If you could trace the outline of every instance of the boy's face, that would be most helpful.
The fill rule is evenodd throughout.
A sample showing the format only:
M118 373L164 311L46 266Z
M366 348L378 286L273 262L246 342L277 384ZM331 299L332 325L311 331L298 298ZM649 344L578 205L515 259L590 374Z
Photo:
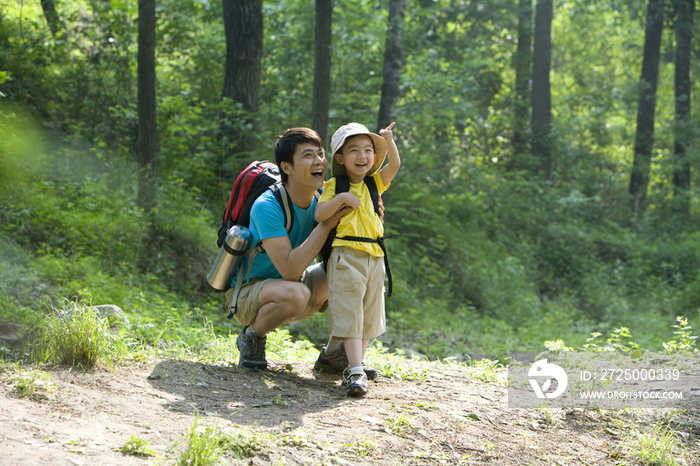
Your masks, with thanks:
M317 190L323 186L328 162L325 156L324 150L312 143L308 142L302 142L296 146L295 152L293 158L293 165L283 161L280 168L289 176L289 181Z
M357 183L367 175L374 165L376 156L371 138L367 135L357 135L346 140L340 151L335 156L338 163L344 166L351 181Z

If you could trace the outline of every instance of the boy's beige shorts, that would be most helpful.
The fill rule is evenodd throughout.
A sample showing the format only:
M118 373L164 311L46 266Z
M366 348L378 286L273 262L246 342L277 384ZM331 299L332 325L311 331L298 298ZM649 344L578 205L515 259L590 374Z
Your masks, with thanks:
M379 336L384 333L386 328L384 306L384 261L382 257L375 257L366 252L347 247L335 247L332 251L328 265L329 317L332 336L342 338L352 338L371 339Z
M272 279L252 281L252 283L242 285L239 294L237 301L238 305L234 318L244 325L250 325L255 319L259 311L262 306L259 301L259 295L264 285ZM323 278L325 274L323 270L322 264L313 264L306 269L299 281L307 286L311 290L311 295L305 309L302 314L291 322L297 322L313 316L317 314L321 311L317 305L316 291L319 280ZM234 288L230 288L226 293L226 311L230 309L234 292Z

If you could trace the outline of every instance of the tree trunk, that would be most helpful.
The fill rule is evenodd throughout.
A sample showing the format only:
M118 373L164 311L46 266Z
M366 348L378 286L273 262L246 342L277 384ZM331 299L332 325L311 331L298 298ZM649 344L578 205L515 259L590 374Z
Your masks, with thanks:
M315 48L313 97L312 112L312 128L317 131L322 141L326 144L328 135L331 82L331 57L332 23L333 0L316 0Z
M539 166L548 180L551 176L552 171L551 152L551 108L550 74L551 62L551 26L553 15L553 0L538 0L536 8L533 58L532 85L532 153L539 161Z
M690 67L691 53L691 45L695 0L674 0L677 16L675 25L676 43L675 72L675 121L674 136L675 140L674 155L674 202L676 211L687 218L689 214L689 192L691 175L690 164L686 155L686 149L690 142L690 133L689 120L691 105Z
M635 219L639 211L644 210L649 179L654 130L654 120L660 51L664 11L664 0L649 0L648 5L641 79L641 87L638 104L637 126L634 151L634 156L629 188L632 215Z
M258 109L263 43L263 23L262 0L223 0L223 16L226 39L226 58L224 82L222 96L231 98L236 102L241 103L244 109L253 113Z
M512 157L508 168L515 168L519 166L518 159L528 152L527 136L528 114L531 101L529 80L532 76L532 52L531 48L532 38L532 0L519 0L518 9L517 49L513 59L513 65L515 69L515 97L513 131L512 148Z
M58 32L64 28L64 26L58 15L55 4L54 0L41 0L41 4L45 18L49 27L53 37L55 37Z
M378 120L378 130L386 127L392 122L396 120L396 115L397 103L400 96L400 76L402 64L402 33L404 22L406 0L390 0L389 11L388 26L386 34L383 73L383 82Z
M138 204L149 217L154 210L156 201L157 163L158 142L156 116L156 93L155 48L156 42L155 27L156 23L155 8L155 0L139 0L138 7L139 14L138 21L138 69L137 74L138 96L138 141L137 145L139 173L138 178Z

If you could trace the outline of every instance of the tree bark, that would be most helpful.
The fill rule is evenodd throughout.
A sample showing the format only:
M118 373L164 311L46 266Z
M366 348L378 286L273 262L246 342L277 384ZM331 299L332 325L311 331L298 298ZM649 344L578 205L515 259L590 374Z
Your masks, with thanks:
M538 0L536 8L535 21L532 81L532 153L539 161L539 167L547 179L551 178L552 171L551 150L551 99L550 80L551 58L551 26L553 15L553 0Z
M64 29L63 23L60 19L56 8L54 0L41 0L41 4L45 18L49 27L54 38L59 31Z
M532 76L532 0L519 0L518 11L517 49L513 59L513 65L516 73L514 86L515 96L512 148L512 157L508 168L515 168L519 165L518 159L528 151L527 131L529 107L531 103L530 86L530 80Z
M400 96L400 78L402 63L402 34L405 14L406 0L391 0L389 7L388 27L386 32L384 62L383 69L383 82L378 120L378 130L386 127L392 122L396 120L397 107L397 103Z
M637 128L636 133L633 164L631 174L629 188L632 215L635 219L639 211L645 209L646 196L649 179L654 132L654 121L661 39L662 34L664 10L664 0L649 0L647 10L647 16L641 78L641 88L638 103Z
M155 8L155 0L139 0L138 7L139 11L138 26L138 69L137 74L138 96L138 140L137 144L139 172L138 179L138 204L149 216L154 209L156 201L157 184L157 161L158 141L156 117L156 95L155 50L156 40L155 27L156 23Z
M259 97L262 53L263 49L263 23L262 0L223 0L223 16L226 39L226 56L225 73L222 96L231 98L236 102L241 103L244 109L251 112L255 112L259 104Z
M675 141L674 154L674 202L676 211L686 218L690 215L689 209L690 201L689 193L691 174L690 164L686 155L686 149L690 142L690 133L689 121L691 105L691 86L690 82L691 48L693 21L695 6L695 0L674 0L677 16L675 25L676 45L675 68L675 118L674 137Z
M322 141L326 144L328 135L330 99L331 89L331 56L333 0L316 0L315 41L314 72L314 79L312 109L312 128L317 131Z

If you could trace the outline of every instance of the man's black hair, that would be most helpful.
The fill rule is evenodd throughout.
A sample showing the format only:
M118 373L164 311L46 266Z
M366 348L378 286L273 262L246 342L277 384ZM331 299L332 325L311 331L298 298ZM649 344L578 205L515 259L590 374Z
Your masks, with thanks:
M322 149L324 149L323 142L317 132L309 128L298 127L288 129L281 135L277 137L275 144L275 162L279 168L281 179L284 184L286 184L289 176L281 169L281 163L286 162L293 166L293 157L298 144L307 142L313 144Z

